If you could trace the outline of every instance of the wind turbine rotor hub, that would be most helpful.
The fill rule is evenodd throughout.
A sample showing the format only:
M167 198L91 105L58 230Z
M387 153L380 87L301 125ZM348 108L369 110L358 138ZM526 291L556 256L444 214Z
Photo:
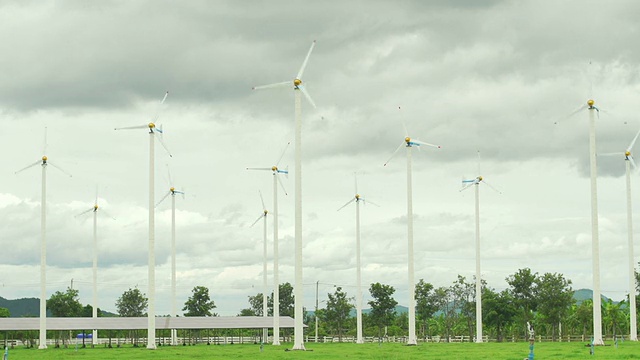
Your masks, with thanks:
M265 217L268 213L268 210L265 209L264 212Z
M483 177L482 176L478 176L478 181L482 181L483 179Z
M94 211L98 210L99 207L96 203L94 206Z
M46 162L48 160L47 156L43 156L42 159L43 162Z
M408 145L411 141L411 138L407 136L406 138L405 136L405 141Z
M152 122L151 121L148 125L149 129L152 129L156 127L156 125Z
M625 151L625 156L627 157L631 156L631 152L629 151Z
M170 190L173 194L175 191L175 187L170 187Z
M301 80L296 78L297 79L294 79L293 83L295 84L293 85L297 87L302 84L302 81Z
M589 99L587 102L587 104L590 108L591 107L594 105L595 101L593 99Z
M278 167L276 166L272 166L271 170L274 172L278 171Z
M360 199L360 195L358 194L356 194L355 197L356 200L359 200Z

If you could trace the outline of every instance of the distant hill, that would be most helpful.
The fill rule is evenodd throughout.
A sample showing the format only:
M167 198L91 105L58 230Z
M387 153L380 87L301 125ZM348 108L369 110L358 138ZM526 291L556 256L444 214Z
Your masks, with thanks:
M39 305L40 301L39 298L25 298L10 300L0 297L0 307L7 308L9 311L11 317L39 317ZM101 316L105 317L116 316L118 315L100 309ZM47 310L47 316L50 317L53 315Z
M579 289L574 291L574 296L573 296L576 301L577 306L583 302L583 301L588 300L592 300L593 298L593 290L589 289ZM601 298L603 303L608 301L611 300L607 297L601 294Z
M10 300L0 297L0 306L8 309L10 313L11 317L35 317L39 316L39 298L25 298Z

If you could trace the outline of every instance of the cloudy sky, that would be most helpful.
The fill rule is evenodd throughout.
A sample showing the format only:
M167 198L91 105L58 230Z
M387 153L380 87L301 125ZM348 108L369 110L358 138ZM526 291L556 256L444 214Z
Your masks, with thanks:
M358 192L378 205L361 207L363 283L381 282L395 286L399 304L407 304L406 160L401 150L386 168L383 164L405 137L402 120L412 137L443 146L414 151L415 276L437 286L449 286L459 274L471 281L475 273L473 189L459 193L461 176L478 176L477 150L481 153L481 173L501 194L481 186L482 277L498 291L507 287L505 278L521 268L565 274L576 289L592 287L587 111L565 118L592 96L603 110L597 124L598 152L623 152L640 127L635 108L640 89L638 2L621 0L604 3L596 1L356 1L346 2L222 1L4 1L0 6L0 41L3 45L0 88L0 255L0 297L39 297L39 275L41 167L14 173L44 156L45 126L48 134L46 154L52 163L72 174L71 178L51 166L47 170L47 292L62 291L73 281L83 303L91 302L92 216L74 217L93 205L97 185L101 212L98 223L100 308L115 312L115 300L130 287L147 291L148 137L144 129L114 132L114 128L149 123L165 91L170 92L159 118L172 159L156 145L156 199L169 189L168 164L175 187L186 190L185 198L177 197L177 235L178 303L183 305L195 285L208 286L221 315L234 315L248 305L247 297L262 291L262 227L251 225L262 212L258 191L262 191L268 208L272 205L271 173L246 171L246 167L271 167L294 134L294 98L292 88L252 91L253 86L294 79L313 40L317 41L303 79L318 108L303 100L303 218L304 306L314 308L316 281L323 301L336 284L355 296L355 206L335 211L354 195L354 172L358 173ZM602 293L619 301L627 294L627 246L624 156L598 158ZM157 314L170 313L170 201L156 208ZM294 176L283 181L290 195L280 197L280 280L293 283ZM293 168L294 148L290 145L279 166ZM269 222L269 262L272 258L272 230Z

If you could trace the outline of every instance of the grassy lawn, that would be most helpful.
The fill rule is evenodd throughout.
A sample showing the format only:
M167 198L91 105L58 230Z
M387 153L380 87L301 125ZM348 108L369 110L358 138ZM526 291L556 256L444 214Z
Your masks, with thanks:
M195 359L370 359L474 359L525 359L529 352L528 343L486 343L482 344L466 343L429 343L411 347L393 343L375 344L319 344L309 343L305 345L308 351L284 351L291 348L291 344L284 344L279 347L266 345L261 353L259 345L207 345L167 347L161 347L154 351L143 348L128 347L108 349L103 347L92 349L88 348L75 350L75 348L60 349L50 348L46 350L16 348L9 351L9 360L34 359L96 359L172 359L176 358ZM595 347L595 357L589 356L589 348L582 343L537 343L535 347L535 359L584 359L588 358L607 359L640 359L640 343L626 342L620 344L617 348L613 346Z

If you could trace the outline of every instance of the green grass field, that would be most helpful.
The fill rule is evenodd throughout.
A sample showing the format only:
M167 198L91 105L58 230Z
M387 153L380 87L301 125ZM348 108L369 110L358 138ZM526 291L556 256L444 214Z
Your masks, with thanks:
M375 344L319 344L309 343L305 345L308 351L284 351L291 348L291 344L284 344L280 347L266 346L261 353L259 345L207 345L168 347L161 347L156 350L128 347L108 349L103 347L92 349L88 348L76 350L72 347L65 349L50 348L46 350L16 348L9 351L9 360L34 359L85 359L89 360L116 359L251 359L379 359L464 359L472 360L483 359L525 359L529 352L528 343L487 343L483 344L465 343L429 343L411 347L393 343ZM582 343L535 343L535 359L640 359L640 343L627 342L619 343L617 348L613 346L595 347L595 356L589 356L589 348Z

